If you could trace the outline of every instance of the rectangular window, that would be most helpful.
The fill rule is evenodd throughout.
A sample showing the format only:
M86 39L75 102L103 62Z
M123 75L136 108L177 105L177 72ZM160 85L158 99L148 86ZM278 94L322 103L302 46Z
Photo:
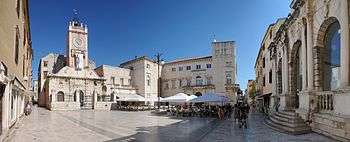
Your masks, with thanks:
M206 64L207 68L211 68L211 64Z
M179 71L183 71L183 67L179 67L178 71L179 69Z
M131 85L131 79L128 79L128 85Z
M115 77L111 77L111 84L113 84L114 86L115 82Z
M269 73L269 82L271 85L272 81L272 70L270 70Z
M21 3L20 5L20 0L15 1L17 2L16 5L16 10L18 18L20 17L20 9Z
M263 86L267 85L266 84L266 80L264 75L263 80Z
M179 87L182 87L182 81L183 80L179 79Z
M120 81L121 85L124 85L124 78L120 78Z
M262 60L264 61L262 61L263 63L263 68L265 68L265 56Z
M16 30L15 45L15 63L18 64L19 52L19 30L17 25Z
M186 70L191 70L191 66L186 66Z
M150 86L150 79L147 79L147 85Z
M43 63L45 68L46 67L48 66L48 61L44 61Z
M196 65L196 69L201 69L201 65Z
M176 68L172 68L172 71L176 71Z

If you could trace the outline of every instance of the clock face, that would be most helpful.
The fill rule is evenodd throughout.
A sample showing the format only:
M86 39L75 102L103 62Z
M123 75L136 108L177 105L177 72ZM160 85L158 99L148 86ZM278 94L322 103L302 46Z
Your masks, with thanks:
M81 48L83 45L83 40L80 38L73 38L73 45L78 48Z

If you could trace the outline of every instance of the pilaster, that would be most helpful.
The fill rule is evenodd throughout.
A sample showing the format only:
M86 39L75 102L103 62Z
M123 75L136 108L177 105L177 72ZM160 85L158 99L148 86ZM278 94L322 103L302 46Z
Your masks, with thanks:
M349 20L348 15L349 17L348 8L348 2L347 0L343 0L340 8L342 12L340 12L341 14L341 19L339 19L341 30L341 65L340 84L341 88L347 87L349 84L349 42Z

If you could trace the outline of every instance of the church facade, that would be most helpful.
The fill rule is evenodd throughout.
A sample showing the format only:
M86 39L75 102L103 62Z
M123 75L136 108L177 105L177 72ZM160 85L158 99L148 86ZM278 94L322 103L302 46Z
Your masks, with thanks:
M293 0L291 4L291 12L283 23L274 34L272 41L265 50L271 53L269 57L274 65L271 69L274 74L272 78L274 80L272 92L274 96L271 100L271 105L267 106L270 111L269 125L278 129L298 131L299 127L292 128L295 121L284 121L278 117L282 115L293 116L292 119L301 118L307 127L301 129L309 127L313 131L327 135L342 141L349 141L350 137L349 108L350 93L349 76L349 47L349 0L328 0L324 1L312 0ZM258 86L263 86L259 78L260 74L259 69L262 65L263 61L263 55L259 54L256 65L257 80ZM259 92L263 92L264 88L257 88ZM263 96L263 93L258 94Z

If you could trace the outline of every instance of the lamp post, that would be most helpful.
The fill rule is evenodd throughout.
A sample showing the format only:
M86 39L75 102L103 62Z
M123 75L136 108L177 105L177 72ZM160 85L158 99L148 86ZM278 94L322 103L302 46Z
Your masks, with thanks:
M157 82L158 90L157 95L158 101L157 106L159 111L160 107L160 101L161 93L160 95L161 90L161 86L160 84L161 80L160 79L160 74L159 76L160 72L160 66L159 66L162 62L163 60L161 59L162 53L158 53L154 56L156 56L157 70L158 71L157 74Z

